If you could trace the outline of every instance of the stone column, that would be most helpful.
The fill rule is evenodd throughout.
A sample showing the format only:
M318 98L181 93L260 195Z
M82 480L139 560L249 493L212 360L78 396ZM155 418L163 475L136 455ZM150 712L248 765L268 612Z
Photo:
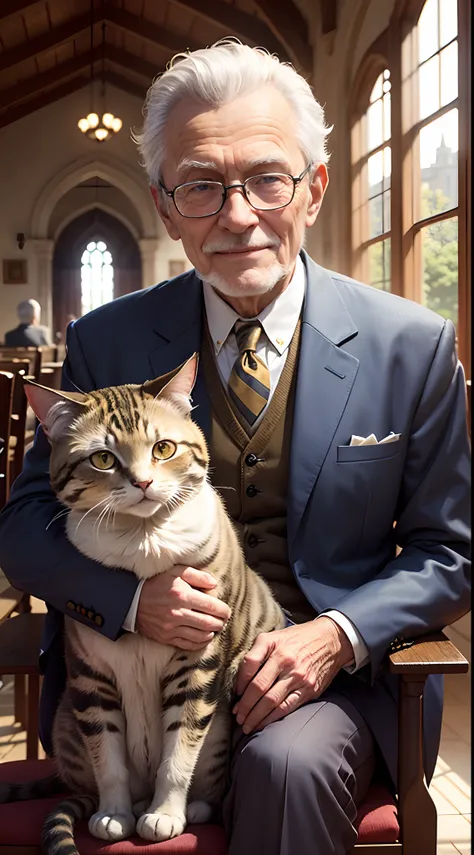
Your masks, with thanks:
M54 246L54 241L50 239L28 239L28 245L31 249L32 255L31 259L32 265L32 281L36 283L37 287L38 301L41 306L41 323L49 328L54 339L53 322L52 287L52 265Z
M159 238L143 238L138 241L141 255L142 271L142 288L147 288L158 283L158 279L156 273L157 254L159 245Z

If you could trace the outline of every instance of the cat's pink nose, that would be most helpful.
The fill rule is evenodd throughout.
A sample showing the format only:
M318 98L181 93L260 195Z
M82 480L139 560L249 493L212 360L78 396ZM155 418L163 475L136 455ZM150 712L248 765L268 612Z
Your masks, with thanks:
M132 485L140 488L145 492L148 487L153 483L152 479L147 481L133 482L132 481Z

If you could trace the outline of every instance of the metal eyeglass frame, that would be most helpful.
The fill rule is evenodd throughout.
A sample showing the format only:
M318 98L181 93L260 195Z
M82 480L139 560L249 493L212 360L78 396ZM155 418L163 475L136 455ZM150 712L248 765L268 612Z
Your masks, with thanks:
M232 189L240 189L247 202L254 210L261 211L272 211L281 209L288 206L294 199L296 188L313 166L311 162L299 176L294 176L288 173L264 173L249 177L242 183L237 183L229 185L224 185L221 181L206 180L186 182L178 185L172 190L168 190L160 179L159 186L168 197L172 199L178 213L185 218L196 219L214 216L220 212L224 206L228 195L228 191ZM179 209L175 200L175 194L180 188L200 183L205 183L219 186L223 189L223 193L221 205L212 213L200 215L187 215L182 213ZM248 198L246 186L248 182L257 178L266 176L267 175L274 175L283 176L292 180L293 184L293 190L290 200L284 204L269 208L260 208L254 205Z

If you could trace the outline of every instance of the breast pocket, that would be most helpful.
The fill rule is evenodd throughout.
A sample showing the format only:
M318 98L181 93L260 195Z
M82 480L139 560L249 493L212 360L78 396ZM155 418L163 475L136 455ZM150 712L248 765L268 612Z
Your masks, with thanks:
M350 533L354 558L363 561L364 556L378 550L384 541L392 535L403 466L403 457L400 440L389 443L361 446L337 446L337 472L340 494L351 501L351 520Z
M337 446L337 463L349 463L368 462L388 459L398 456L399 452L400 440L393 441L395 442L362 446Z

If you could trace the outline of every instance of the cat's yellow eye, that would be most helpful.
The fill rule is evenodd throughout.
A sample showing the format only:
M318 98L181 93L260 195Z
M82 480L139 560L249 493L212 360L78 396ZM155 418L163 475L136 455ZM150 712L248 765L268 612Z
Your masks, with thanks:
M174 455L176 451L176 445L174 442L167 440L161 440L156 443L153 447L152 452L153 457L157 460L161 460L162 461L170 459Z
M115 456L111 452L107 451L99 451L91 455L90 460L94 467L100 470L106 471L112 469L115 465L117 461Z

